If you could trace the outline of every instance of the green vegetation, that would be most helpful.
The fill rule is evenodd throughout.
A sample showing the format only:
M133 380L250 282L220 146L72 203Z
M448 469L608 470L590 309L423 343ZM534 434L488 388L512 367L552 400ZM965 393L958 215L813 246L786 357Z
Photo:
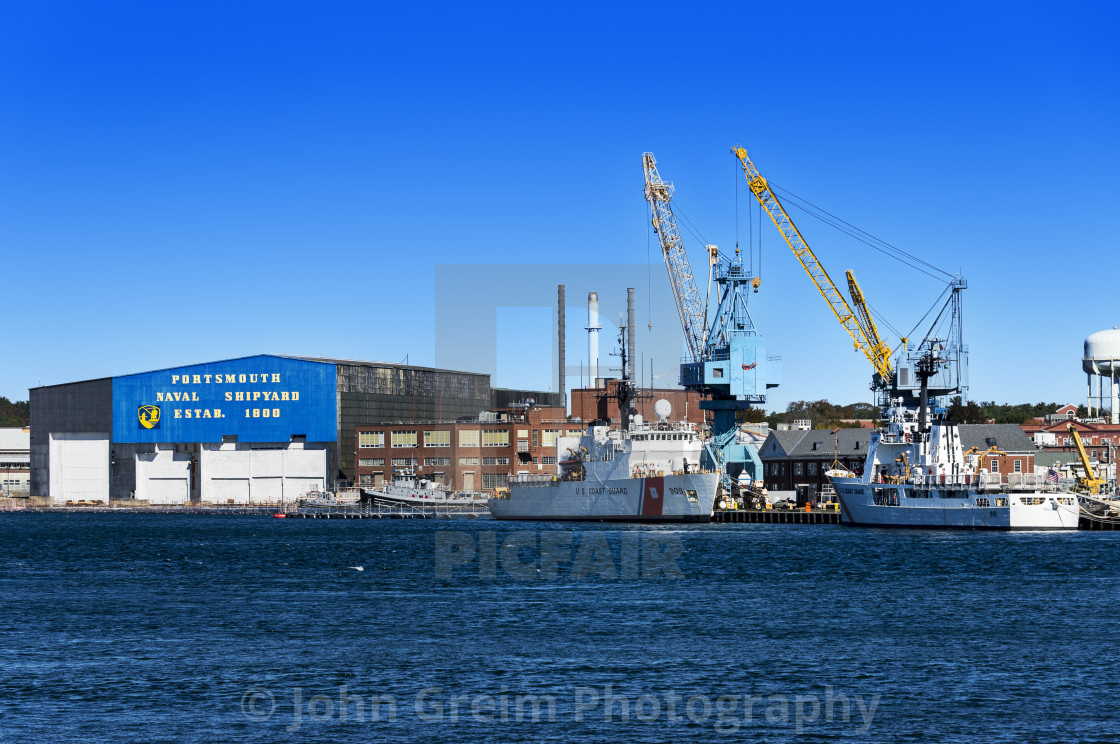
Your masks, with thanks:
M878 407L870 403L858 403L846 405L833 404L826 400L816 401L792 401L785 412L775 412L768 414L760 409L752 409L741 413L739 420L752 423L766 421L771 428L776 428L778 423L791 423L795 420L809 419L814 429L858 428L859 424L853 420L878 420L880 416Z
M768 413L760 408L740 412L739 421L752 423L767 422L771 428L776 428L778 423L791 423L795 420L810 419L813 429L830 429L860 426L853 420L870 420L878 422L880 415L880 409L872 403L858 403L846 405L833 404L826 400L812 401L794 401L789 404L786 411ZM998 404L993 401L983 402L969 401L966 405L958 395L952 399L946 418L952 422L974 424L991 422L1021 424L1054 413L1062 404L1042 402L1034 404ZM1087 417L1087 411L1084 406L1078 406L1078 417Z
M983 402L970 401L962 406L961 396L953 397L946 419L959 423L987 423L985 422L1024 424L1036 418L1042 418L1054 412L1064 404L1042 402L1034 404L998 404L993 401ZM1083 406L1079 406L1077 416L1088 417L1088 410Z
M25 427L29 426L30 420L29 401L13 402L4 397L0 397L0 427L6 428L13 427Z

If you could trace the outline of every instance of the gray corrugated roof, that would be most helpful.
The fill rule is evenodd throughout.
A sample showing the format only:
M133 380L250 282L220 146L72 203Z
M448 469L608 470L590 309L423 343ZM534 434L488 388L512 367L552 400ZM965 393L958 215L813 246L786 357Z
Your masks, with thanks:
M0 428L0 448L7 450L30 450L30 433L29 429L17 428L9 428Z
M838 454L842 457L862 457L866 455L869 442L873 430L867 429L845 428L837 430L835 434L828 430L813 430L806 433L793 450L789 452L790 456L799 457L829 457Z
M490 378L489 373L461 371L386 362L351 360L281 354L257 354L240 357L172 366L143 372L114 375L113 377L126 377L136 376L171 370L192 368L215 364L259 358L278 358L327 364L339 365L362 366L439 372ZM84 380L37 386L46 388L107 379L112 379L112 377L101 377Z
M770 430L766 441L760 449L760 452L768 456L779 455L788 455L791 451L804 436L810 432L791 430ZM777 448L777 452L770 453L772 448Z
M966 450L975 446L982 451L988 449L990 445L987 439L995 439L995 444L1000 450L1008 452L1034 452L1038 449L1018 424L962 424L958 426L963 446Z
M769 446L772 440L781 450L770 455L768 447L763 448L769 457L784 454L791 457L831 457L838 452L841 457L862 457L866 455L872 429L843 428L833 434L830 430L794 431L771 431L767 440ZM963 424L958 426L964 448L977 447L982 451L989 448L988 439L993 439L1000 450L1008 452L1037 452L1033 442L1017 424L993 424L973 425Z
M1078 454L1074 452L1037 452L1034 457L1035 467L1057 467L1078 462L1080 459Z

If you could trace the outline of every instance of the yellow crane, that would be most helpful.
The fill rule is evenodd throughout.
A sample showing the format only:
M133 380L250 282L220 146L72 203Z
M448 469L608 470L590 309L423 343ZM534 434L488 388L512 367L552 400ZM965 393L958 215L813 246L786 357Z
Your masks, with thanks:
M740 160L750 189L776 226L822 296L852 339L855 348L863 353L874 367L877 377L877 384L882 387L889 386L892 375L891 350L882 341L872 320L862 293L852 271L847 272L849 287L856 310L852 308L833 282L768 184L748 156L745 148L736 146L731 152Z
M871 361L881 376L884 372L879 366L884 366L886 373L885 379L889 379L892 370L890 358L891 350L882 340L871 316L861 289L853 272L849 269L846 273L851 300L859 317L861 327L864 331L871 348L877 359L881 360L881 365L876 363L875 358ZM907 339L903 337L900 342L905 346Z
M1086 475L1078 478L1078 485L1085 489L1089 494L1098 495L1106 481L1097 477L1092 467L1087 453L1074 423L1069 421L1067 427L1077 448L1082 465L1085 471Z

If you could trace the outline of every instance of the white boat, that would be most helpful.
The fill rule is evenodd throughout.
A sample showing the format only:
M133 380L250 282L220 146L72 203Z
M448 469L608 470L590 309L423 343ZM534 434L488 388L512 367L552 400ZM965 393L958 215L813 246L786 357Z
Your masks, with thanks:
M398 468L393 471L392 481L373 488L363 488L362 500L391 505L430 506L480 504L484 497L481 493L471 492L456 492L445 489L441 485L423 477L418 477L411 468Z
M887 409L888 427L872 435L863 472L859 476L841 469L827 471L840 503L842 523L871 526L1013 530L1077 530L1080 514L1077 495L1059 488L1041 475L1021 473L1002 475L985 472L980 466L984 454L964 450L958 427L948 423L933 423L923 433L914 409L901 406Z
M360 502L360 493L355 489L348 489L338 492L310 491L297 501L298 506L324 507L355 506Z
M656 423L645 423L640 415L634 416L627 429L614 429L601 422L593 422L581 437L562 437L557 440L558 466L554 475L520 475L511 477L508 494L490 499L488 503L493 518L504 520L614 521L625 522L708 522L711 517L719 480L718 472L700 472L701 451L704 445L702 434L690 422L670 423L668 419L671 410L667 401L662 400L654 407L659 419Z

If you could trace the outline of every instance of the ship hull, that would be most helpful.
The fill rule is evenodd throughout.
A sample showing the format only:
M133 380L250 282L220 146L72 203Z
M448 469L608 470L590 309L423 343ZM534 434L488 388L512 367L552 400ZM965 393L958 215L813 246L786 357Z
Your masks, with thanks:
M591 521L608 522L658 523L708 522L711 518L719 476L714 473L695 473L658 477L594 481L554 481L531 485L511 484L509 497L489 500L489 507L493 518L501 520Z
M448 497L440 495L427 495L423 492L413 492L393 490L362 489L363 500L395 505L424 506L463 505L477 504L481 505L482 500L458 497Z
M841 523L859 526L942 529L1017 530L1077 530L1079 519L1079 508L1074 494L1033 492L981 493L971 490L960 492L965 495L949 498L941 497L933 490L930 496L919 496L907 485L867 484L856 478L831 478L841 505Z

